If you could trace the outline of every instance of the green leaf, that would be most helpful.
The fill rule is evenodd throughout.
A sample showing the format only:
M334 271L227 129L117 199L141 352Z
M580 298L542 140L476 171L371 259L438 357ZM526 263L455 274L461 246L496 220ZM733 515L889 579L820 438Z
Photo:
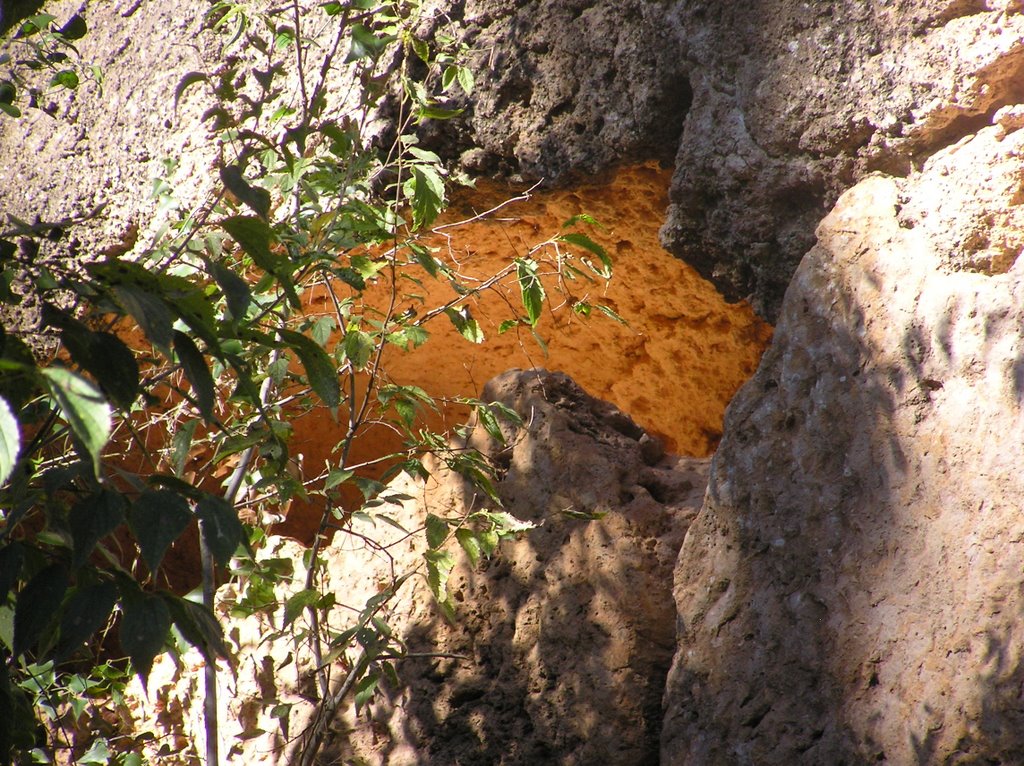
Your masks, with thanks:
M352 26L352 37L349 52L345 62L353 62L367 57L376 58L390 42L395 40L395 36L377 36L363 24L357 24Z
M478 324L469 311L468 307L464 306L458 309L451 308L445 309L446 314L463 337L474 343L479 344L484 341L484 335Z
M268 223L258 218L250 216L235 216L222 220L219 224L239 245L246 254L250 256L255 264L269 274L277 274L280 265L279 258L272 253L270 246L274 238L274 234Z
M324 486L324 490L329 490L348 481L352 477L354 472L350 470L336 469L329 470Z
M181 79L175 89L174 96L174 110L176 111L180 100L185 91L190 87L195 84L208 81L208 76L204 73L192 71L185 74Z
M484 428L487 433L500 444L504 445L506 441L505 437L495 413L488 405L481 403L476 408L476 414L479 422Z
M0 487L4 484L11 475L17 462L20 450L20 429L16 418L6 398L0 397Z
M15 608L13 643L12 651L16 655L20 655L35 646L48 626L54 621L68 586L68 572L64 565L59 563L48 566L35 575L25 586L18 596Z
M185 464L188 459L195 431L200 421L192 419L186 422L175 431L172 438L172 452L171 461L174 475L181 478L184 472Z
M151 573L156 573L168 547L183 533L192 517L188 504L179 494L169 490L147 490L134 503L130 517L130 526L138 542L141 554Z
M457 76L460 86L466 95L468 96L472 95L475 83L474 75L469 67L463 66L459 66L457 69Z
M80 83L78 74L73 70L68 69L60 71L53 75L50 82L51 87L60 86L70 90L76 89Z
M0 111L2 111L9 116L14 118L18 118L22 116L22 113L20 109L12 104L0 101Z
M88 750L82 755L78 757L77 763L90 766L110 766L112 754L104 737L99 737L92 742Z
M140 592L124 599L122 607L122 617L119 634L121 646L128 654L131 661L145 688L155 658L162 650L171 625L171 617L167 606L161 597Z
M112 429L111 408L101 393L86 379L64 368L53 367L41 370L51 394L60 407L66 421L91 460L95 474L99 475L100 455L109 438Z
M172 338L173 315L168 307L163 301L136 285L123 284L113 287L115 295L123 307L135 319L149 340L166 354L169 355Z
M270 193L265 189L252 186L244 177L242 168L237 163L220 168L220 177L227 190L256 213L262 220L267 221L269 217L271 201Z
M94 376L102 388L118 406L128 409L134 402L139 390L139 369L133 353L118 337L111 333L90 331L82 326L89 335L83 337L73 338L74 333L62 332L62 339L74 361Z
M354 369L361 370L365 368L372 356L375 346L372 339L364 332L356 328L350 328L345 335L344 346L346 356L350 361Z
M544 288L538 273L538 265L534 260L527 258L516 259L517 277L520 286L522 302L531 328L536 325L542 313L545 296Z
M215 388L213 377L202 354L190 337L176 329L173 334L173 340L174 348L185 374L191 385L194 398L201 414L207 422L212 422L214 418Z
M404 186L406 197L411 199L413 214L413 228L418 229L428 225L435 220L443 208L445 201L445 194L444 181L436 170L428 165L414 165L413 174Z
M337 368L329 355L315 341L300 333L279 328L278 334L282 341L288 344L297 354L306 371L310 387L329 408L339 407L341 399L341 391Z
M65 604L61 619L60 640L55 653L55 661L60 662L65 661L106 624L116 602L118 593L117 587L111 581L92 585L81 586L75 590Z
M316 590L310 589L306 589L297 592L287 599L285 606L283 627L286 628L308 607L314 604L319 600L320 596Z
M247 283L239 276L216 261L208 261L207 266L225 297L231 318L237 321L244 319L251 302L251 292Z
M61 36L67 41L74 41L82 38L88 33L88 27L82 16L78 14L74 14L58 31Z
M203 605L179 597L171 593L163 592L162 596L171 616L173 623L189 643L201 651L208 662L212 662L217 658L228 658L228 651L223 639L223 630L217 619L211 611Z
M373 672L360 680L356 685L354 692L354 700L357 711L371 701L374 695L380 679L379 673Z
M68 523L73 543L72 568L77 569L86 562L97 544L101 539L112 532L125 521L125 513L128 503L122 494L112 490L102 489L77 503L69 510Z
M206 495L197 503L196 514L199 520L201 534L207 548L221 567L226 566L240 545L247 540L245 532L234 507L223 498L212 495Z
M612 274L613 264L611 259L605 249L596 243L587 235L580 233L566 233L568 234L559 235L556 239L579 247L592 253L598 257L602 264L601 270L587 264L596 273L606 279L610 278Z
M451 572L455 565L455 561L450 552L432 549L424 552L424 556L427 566L427 579L430 590L446 615L450 620L453 615L453 610L447 589L447 583Z
M628 322L608 306L599 304L596 307L599 311L620 324L628 326Z
M428 513L425 524L427 542L429 549L436 549L443 545L449 534L449 526L447 522L436 515Z
M431 105L424 105L418 107L416 115L418 120L432 119L443 120L450 119L461 114L465 110L461 108L453 109L443 108Z
M424 270L433 277L437 277L438 273L438 263L429 250L423 245L416 243L409 243L409 246L413 253L417 261Z
M12 542L0 548L0 606L4 603L10 591L19 578L24 557L24 549L22 544L18 542Z
M459 543L470 559L472 566L476 567L480 561L482 551L480 542L476 533L470 529L464 528L460 528L456 530L456 537Z

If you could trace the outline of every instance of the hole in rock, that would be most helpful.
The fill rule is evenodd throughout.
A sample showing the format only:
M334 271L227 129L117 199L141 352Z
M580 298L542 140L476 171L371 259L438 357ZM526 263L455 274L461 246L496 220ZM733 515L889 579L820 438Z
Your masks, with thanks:
M415 384L438 397L477 396L488 379L508 369L538 366L567 373L594 396L611 401L646 429L662 438L668 451L691 456L711 455L720 437L725 407L740 385L753 373L772 331L746 304L729 304L689 266L671 256L659 244L658 232L665 211L671 172L651 163L621 168L602 179L564 189L534 192L530 200L505 207L491 217L446 230L451 240L437 236L431 244L482 274L492 273L557 232L569 217L587 212L608 228L591 233L615 259L615 274L609 286L591 285L590 301L607 305L629 323L627 327L595 313L588 321L581 321L566 309L554 317L547 312L538 328L549 344L547 354L524 332L498 334L498 325L510 312L497 296L483 299L472 309L488 340L480 346L464 341L444 318L431 324L431 342L410 353L394 353L386 362L388 373L397 384ZM322 408L294 419L293 452L313 474L320 471L345 432ZM481 181L456 195L445 221L466 220L515 196L519 190L493 182ZM353 447L352 462L360 463L400 449L400 437L387 428L369 428ZM277 531L307 540L319 524L322 509L294 502ZM308 293L306 311L311 315L333 312L331 297L323 290ZM464 421L468 411L454 405L435 418L431 426L452 427ZM423 292L434 289L424 281Z

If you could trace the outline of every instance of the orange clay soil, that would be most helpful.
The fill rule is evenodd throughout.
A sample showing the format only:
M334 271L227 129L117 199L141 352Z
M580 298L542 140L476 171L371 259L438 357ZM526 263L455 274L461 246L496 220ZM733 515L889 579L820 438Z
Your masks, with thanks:
M448 229L431 243L448 262L454 257L466 273L489 275L558 231L569 217L587 212L609 229L587 232L613 256L616 271L609 287L591 286L589 301L607 305L630 323L625 327L595 312L589 321L580 321L564 308L556 317L546 312L538 328L549 344L547 357L526 332L497 334L497 325L510 314L501 296L491 293L470 305L488 340L479 346L462 339L443 315L428 325L432 338L421 350L389 353L384 366L394 382L418 385L434 396L477 396L486 380L509 368L539 366L568 373L592 394L614 403L646 429L661 436L668 450L689 456L707 456L716 449L726 406L741 384L752 374L771 335L771 327L756 317L746 304L727 304L710 284L659 246L658 231L667 202L670 172L649 164L623 168L605 178L570 189L534 192L531 199L505 207L490 218ZM324 409L295 418L292 455L301 454L306 474L320 473L344 430ZM480 180L476 188L459 192L446 216L447 223L467 219L516 195L520 190ZM402 442L392 431L379 427L367 431L353 449L353 463L393 452ZM319 523L320 509L295 502L279 531L307 540ZM306 293L306 312L311 315L333 312L329 295L321 288ZM424 279L429 308L449 294L443 285ZM430 425L453 425L465 419L465 409L450 408Z

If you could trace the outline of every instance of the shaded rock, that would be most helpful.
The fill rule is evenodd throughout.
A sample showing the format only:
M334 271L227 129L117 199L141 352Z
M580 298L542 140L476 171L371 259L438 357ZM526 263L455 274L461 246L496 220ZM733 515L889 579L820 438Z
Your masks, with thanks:
M503 424L508 446L499 444L479 426L467 437L499 467L498 490L511 514L540 525L474 569L463 556L447 584L457 604L458 621L451 625L442 618L418 575L405 583L396 602L379 614L406 643L411 656L396 665L403 687L385 686L374 705L357 719L349 709L332 724L322 761L391 764L657 764L663 683L674 651L674 611L670 574L680 543L704 493L706 461L665 456L653 439L613 405L591 398L564 374L535 370L506 372L487 385L482 398L502 402L523 415L524 427ZM222 735L232 763L295 763L297 737L312 720L308 694L314 681L308 651L296 651L277 614L232 620L229 631L237 674L221 673ZM422 570L423 534L409 536L384 523L373 529L355 526L352 534L337 534L328 555L326 590L338 598L330 627L343 631L366 602L402 572ZM428 512L444 517L460 516L484 503L461 478L439 469L428 485L405 478L387 488L392 518L410 530L421 528ZM171 739L184 733L201 747L201 712L195 672L179 675L169 660L163 659L150 679L150 721ZM294 561L294 576L277 587L279 600L302 587L302 548L290 541L276 539L261 556ZM220 604L225 613L242 598L241 586L221 589ZM331 668L334 684L345 674L343 662ZM165 710L183 711L174 719L158 717ZM359 533L372 531L373 546Z
M906 179L874 174L847 192L817 230L819 242L805 257L789 290L774 340L757 372L728 409L722 445L714 458L706 503L686 538L674 577L681 635L667 689L662 758L664 764L1024 763L1024 640L1018 627L1024 607L1020 463L1024 460L1024 269L1020 212L1024 134L1004 111L999 124L937 154Z

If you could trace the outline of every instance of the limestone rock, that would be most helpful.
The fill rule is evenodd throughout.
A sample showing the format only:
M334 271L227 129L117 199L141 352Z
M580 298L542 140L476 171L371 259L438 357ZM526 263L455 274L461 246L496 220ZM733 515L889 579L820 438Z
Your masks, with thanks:
M497 443L478 426L468 439L496 461L502 474L498 489L510 513L540 525L474 570L463 556L447 585L459 607L454 626L443 620L419 577L407 581L396 604L379 615L406 641L412 656L396 666L405 687L388 688L369 711L357 719L348 711L333 723L322 761L385 764L657 764L663 683L675 648L671 572L681 540L703 497L707 462L665 455L659 444L614 406L590 397L562 373L515 370L500 376L487 385L482 398L502 402L523 415L523 428L505 424L508 447ZM249 765L294 763L294 739L310 720L308 651L294 651L291 638L271 639L282 623L279 614L232 620L228 636L236 649L235 674L221 673L222 728L227 761ZM329 552L327 590L338 597L333 627L340 630L397 573L422 568L423 534L409 536L379 522L373 548L357 535L337 534ZM196 672L177 674L169 660L162 660L150 680L152 721L172 740L184 734L201 747L201 705ZM428 511L448 518L480 503L462 479L438 470L428 485L404 478L384 493L397 498L392 516L409 530L421 528ZM279 599L302 587L302 548L280 539L262 555L294 560L293 582L281 582ZM233 586L220 591L225 612L240 594ZM579 514L606 514L596 521L578 518Z
M906 179L873 174L847 192L817 230L818 243L805 257L789 290L773 342L758 372L729 406L722 445L714 458L706 503L688 534L675 572L680 644L667 685L662 761L666 765L712 764L937 763L1024 763L1024 640L1018 627L1024 603L1024 521L1020 506L1024 452L1024 258L1020 213L1024 133L1002 113L999 124L936 154Z

